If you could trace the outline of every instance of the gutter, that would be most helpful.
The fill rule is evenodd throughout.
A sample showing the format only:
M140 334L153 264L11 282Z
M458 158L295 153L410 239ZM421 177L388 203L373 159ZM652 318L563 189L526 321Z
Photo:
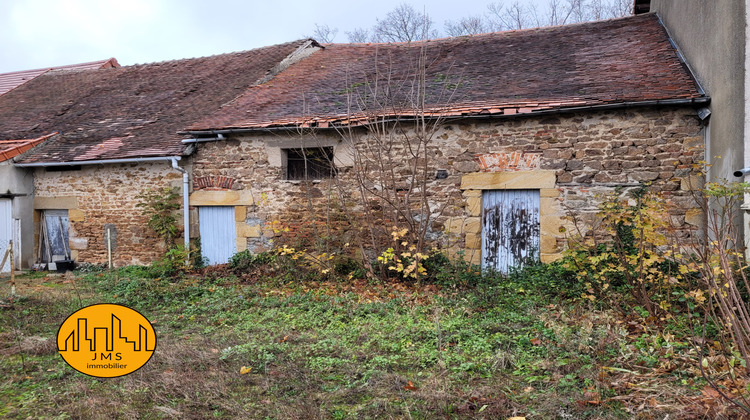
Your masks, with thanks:
M180 140L182 144L190 144L217 141L224 140L227 138L222 134L217 134L216 137L202 138L193 138Z
M541 115L572 113L584 111L594 111L652 106L702 105L708 105L711 101L709 95L697 98L637 101L608 104L592 105L535 111L527 113L503 114L498 113L494 114L434 116L407 116L395 118L391 117L357 125L329 124L327 128L317 127L310 127L288 126L257 128L240 128L205 130L195 130L180 132L180 134L196 135L214 135L218 138L192 139L183 140L184 143L192 143L196 141L219 141L218 136L223 136L229 134L237 134L257 132L269 132L309 130L334 130L347 127L365 127L369 125L394 122L407 122L411 120L424 119L430 120L441 119L451 120L531 117Z
M44 167L67 166L74 166L91 165L106 164L129 163L139 163L146 162L165 161L180 160L181 156L175 156L173 157L156 157L134 158L115 159L103 160L70 161L64 162L43 162L21 163L15 163L12 165L19 167Z
M170 162L173 169L177 170L183 174L183 205L184 227L184 241L185 251L189 250L189 173L183 168L176 163L182 158L179 156L166 156L164 157L126 158L122 159L97 160L56 162L13 163L15 167L49 167L72 166L113 164L124 163L162 162Z

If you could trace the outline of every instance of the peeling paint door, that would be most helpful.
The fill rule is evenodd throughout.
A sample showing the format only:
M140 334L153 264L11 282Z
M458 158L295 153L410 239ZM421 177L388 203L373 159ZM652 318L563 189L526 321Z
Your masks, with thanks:
M13 237L12 207L10 199L0 199L0 261L1 263L9 244ZM0 269L0 272L10 272L10 258L8 258L5 263Z
M47 240L44 244L43 262L54 262L69 259L70 255L69 240L69 223L68 210L44 210L44 217L46 230ZM47 252L46 246L49 246L49 252Z
M482 201L482 268L491 269L507 274L511 267L521 266L527 259L538 259L540 244L540 225L539 221L540 207L540 195L539 190L490 190L483 192Z
M213 265L227 263L236 250L235 214L234 207L228 206L199 206L199 225L202 255L207 259L209 265Z

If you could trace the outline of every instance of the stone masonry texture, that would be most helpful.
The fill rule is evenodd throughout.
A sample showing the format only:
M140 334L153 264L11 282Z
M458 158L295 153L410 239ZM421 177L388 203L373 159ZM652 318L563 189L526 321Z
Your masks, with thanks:
M36 199L47 201L47 208L55 207L55 200L63 204L59 197L75 197L67 202L77 203L75 208L65 205L69 212L70 226L69 232L72 255L78 262L107 263L107 246L105 236L105 225L114 224L117 234L113 260L116 266L135 264L147 264L163 256L165 249L164 243L147 225L147 219L136 205L139 201L137 195L149 188L161 188L167 186L180 187L182 179L181 174L172 169L168 163L143 163L133 164L82 166L81 170L59 172L40 169L36 171L35 178ZM38 224L34 242L38 241Z
M279 235L273 224L292 226L338 223L340 232L347 232L342 217L335 217L336 212L356 212L361 205L358 180L366 173L363 187L373 190L394 189L402 192L415 187L407 182L411 166L416 162L421 168L425 158L429 174L447 170L447 177L430 176L426 185L431 219L430 238L443 247L472 251L471 260L478 262L480 224L477 201L484 186L462 187L462 182L481 173L508 173L531 174L523 179L535 179L534 174L554 173L554 185L541 187L531 183L527 187L542 190L542 260L552 260L558 257L564 245L560 227L569 225L565 217L570 211L593 220L601 195L618 190L623 194L645 182L653 190L662 192L673 208L672 220L682 237L693 235L698 231L695 204L689 190L698 180L696 167L703 159L702 128L694 110L688 107L661 107L587 112L442 124L429 134L428 150L415 158L397 141L390 150L396 182L379 184L375 162L368 159L378 142L377 134L363 129L345 135L323 130L309 134L245 134L226 141L201 144L193 159L194 179L221 179L232 188L213 192L221 204L242 207L244 222L238 217L238 225L248 225L247 246L257 251L269 246L271 240ZM297 148L301 140L309 147L346 143L354 143L361 161L352 166L340 167L336 178L313 183L285 181L282 166L272 164L269 156L272 147L284 147L285 141ZM239 238L238 249L244 249L244 238Z

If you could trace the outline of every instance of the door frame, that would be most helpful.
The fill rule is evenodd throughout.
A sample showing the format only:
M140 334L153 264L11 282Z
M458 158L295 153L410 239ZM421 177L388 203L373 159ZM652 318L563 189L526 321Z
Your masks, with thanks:
M563 220L564 210L560 204L561 189L556 188L556 174L554 170L530 170L528 171L481 172L466 174L462 176L460 188L464 197L465 216L451 218L446 224L446 233L456 235L458 239L464 239L462 248L457 248L453 251L463 251L467 261L473 264L481 265L482 192L486 190L535 189L540 190L540 243L539 256L541 261L546 263L554 261L562 257L562 249L559 244L563 242L564 236L560 228L569 224Z
M234 206L196 206L198 210L198 219L199 235L201 239L201 253L202 257L208 260L208 265L213 265L222 264L228 262L232 255L237 252L236 240L237 236L235 217L235 211ZM206 254L207 247L212 245L205 243L204 238L210 237L205 232L213 226L205 226L210 223L202 223L202 214L208 216L207 209L225 208L227 213L226 215L228 224L224 233L231 233L232 238L230 242L231 246L224 249L229 250L231 248L230 255L221 255L217 257L210 253Z

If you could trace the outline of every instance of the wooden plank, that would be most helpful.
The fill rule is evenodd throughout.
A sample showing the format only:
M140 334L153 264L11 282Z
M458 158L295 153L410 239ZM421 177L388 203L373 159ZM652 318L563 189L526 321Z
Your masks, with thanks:
M538 259L540 243L540 197L539 190L489 190L483 192L482 203L482 268L491 269L507 274L511 268L519 266L529 259Z
M236 227L234 207L228 206L199 206L199 227L203 257L207 258L209 265L213 265L227 263L229 259L236 251Z

